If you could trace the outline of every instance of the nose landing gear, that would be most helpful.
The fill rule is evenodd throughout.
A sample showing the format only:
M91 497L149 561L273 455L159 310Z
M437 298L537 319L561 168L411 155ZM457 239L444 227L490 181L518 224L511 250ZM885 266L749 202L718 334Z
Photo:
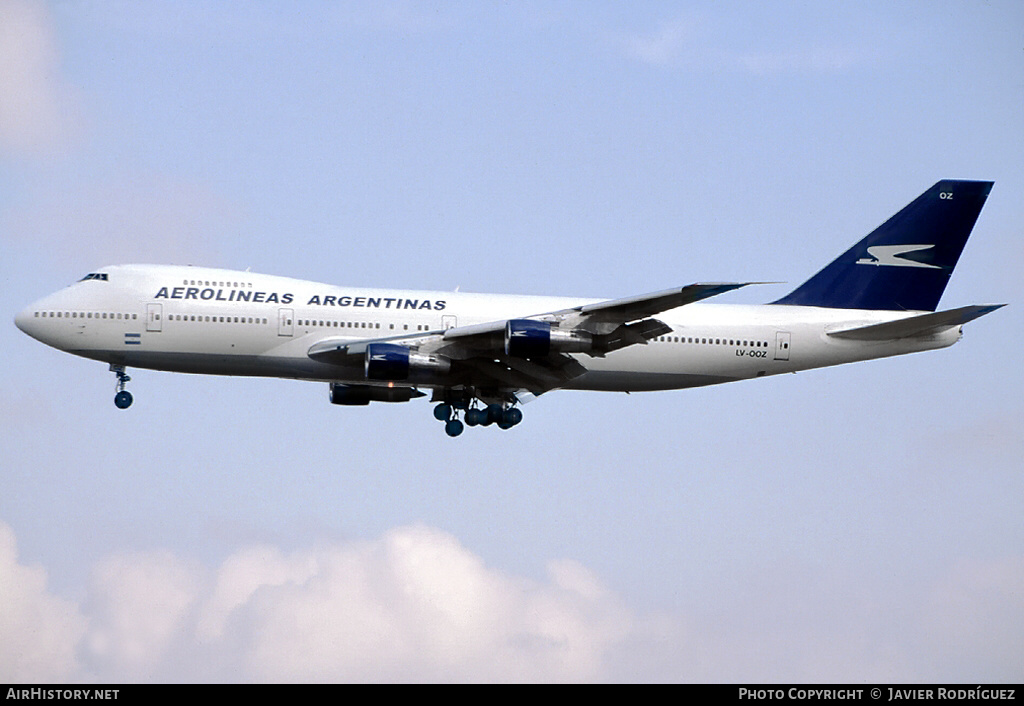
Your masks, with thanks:
M132 394L125 389L127 384L132 379L125 372L125 367L120 365L110 364L110 371L115 373L117 377L116 392L114 399L115 406L121 409L126 409L131 406L133 399Z

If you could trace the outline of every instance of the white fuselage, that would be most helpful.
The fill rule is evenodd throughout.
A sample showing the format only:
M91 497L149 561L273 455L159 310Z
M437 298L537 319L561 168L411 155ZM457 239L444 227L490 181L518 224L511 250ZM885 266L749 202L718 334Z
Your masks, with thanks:
M362 367L344 368L312 360L307 354L312 345L325 339L378 339L547 313L601 300L552 297L348 288L282 277L227 270L179 266L129 265L103 268L96 278L83 280L33 303L16 317L18 327L40 341L66 352L120 366L205 374L283 377L367 385ZM566 384L566 388L617 391L668 390L719 383L946 347L959 340L960 327L952 327L935 334L889 341L850 340L827 336L829 330L889 321L914 313L775 305L730 305L695 303L656 316L672 328L671 334L598 357L575 354L588 372ZM443 378L419 386L444 388Z

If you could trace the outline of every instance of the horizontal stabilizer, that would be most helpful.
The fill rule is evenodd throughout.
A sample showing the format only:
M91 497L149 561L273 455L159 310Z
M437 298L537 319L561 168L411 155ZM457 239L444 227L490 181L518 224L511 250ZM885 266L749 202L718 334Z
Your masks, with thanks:
M829 337L863 341L884 341L919 336L927 336L971 321L994 311L1005 305L974 305L946 311L929 313L898 320L837 331L828 332Z

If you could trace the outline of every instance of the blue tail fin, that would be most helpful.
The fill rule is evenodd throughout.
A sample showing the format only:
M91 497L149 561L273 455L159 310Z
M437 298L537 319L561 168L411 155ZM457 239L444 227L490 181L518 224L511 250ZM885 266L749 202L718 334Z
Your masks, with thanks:
M859 309L934 311L993 184L987 181L944 180L937 183L794 291L774 303L778 304Z

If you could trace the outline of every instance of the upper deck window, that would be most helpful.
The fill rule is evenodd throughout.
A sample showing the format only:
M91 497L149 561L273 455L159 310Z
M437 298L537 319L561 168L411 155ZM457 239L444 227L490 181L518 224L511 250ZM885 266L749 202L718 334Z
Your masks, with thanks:
M89 273L79 281L93 280L108 281L108 273Z

